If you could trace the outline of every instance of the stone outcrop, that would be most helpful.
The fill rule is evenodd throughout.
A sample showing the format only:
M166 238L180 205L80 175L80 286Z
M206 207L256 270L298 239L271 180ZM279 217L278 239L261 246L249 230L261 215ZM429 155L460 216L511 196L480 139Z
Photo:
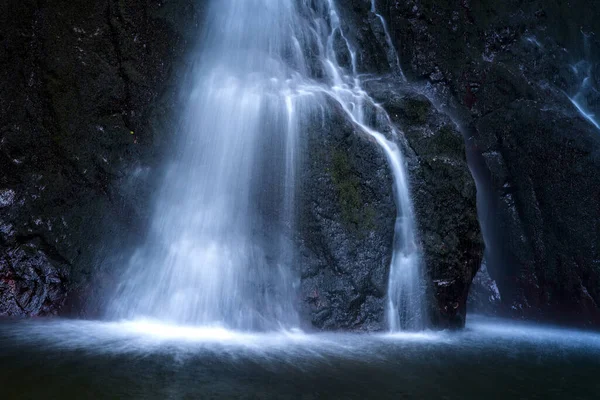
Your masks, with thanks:
M471 282L479 268L483 254L484 247L477 216L476 201L476 188L467 163L463 138L456 126L447 116L437 110L425 96L413 88L396 84L396 79L384 85L383 80L376 80L366 87L388 112L393 122L403 137L404 153L408 161L411 190L426 272L432 297L430 315L432 325L441 328L455 328L464 326L466 318L466 303Z
M393 178L383 151L374 140L351 123L334 101L330 101L330 110L323 121L310 124L305 133L306 149L300 176L301 185L299 199L297 240L299 251L297 263L300 270L302 311L317 329L353 329L376 330L385 329L384 309L392 250L396 212L393 196Z

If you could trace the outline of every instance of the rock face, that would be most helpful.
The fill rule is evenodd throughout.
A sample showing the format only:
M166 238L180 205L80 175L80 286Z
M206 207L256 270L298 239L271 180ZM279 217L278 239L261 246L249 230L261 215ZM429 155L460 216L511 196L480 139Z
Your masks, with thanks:
M598 41L594 33L600 33L599 4L591 1L487 1L414 0L399 2L380 0L377 6L388 19L392 39L399 52L404 71L411 81L422 82L422 87L461 127L468 141L469 161L478 182L481 221L487 244L487 266L501 293L503 314L596 326L600 323L600 133L593 119L586 119L569 99L579 94L583 96L588 115L598 111Z
M177 88L185 54L193 40L180 28L197 26L198 13L192 1L167 1L159 2L106 0L102 1L45 2L8 0L0 5L0 232L0 315L44 315L56 313L65 303L68 293L90 293L89 277L92 272L100 272L101 261L116 248L126 246L132 234L141 232L152 180L149 179L165 144L171 140L169 127L173 127L172 111L177 105Z
M477 217L476 200L476 188L467 163L463 138L453 122L448 117L436 110L427 98L410 87L399 87L397 83L382 84L382 79L366 86L389 114L393 122L404 136L404 153L408 158L413 200L420 237L425 267L433 298L430 315L433 326L444 328L455 328L464 326L466 315L466 303L471 282L479 268L483 254L484 247Z
M306 186L300 190L302 207L299 211L301 252L298 263L301 269L301 300L313 326L322 329L347 329L378 330L386 328L385 305L394 231L395 211L392 178L385 155L376 143L358 128L351 125L333 103L332 114L322 123L313 124L307 132L308 142L301 180ZM470 284L480 265L484 249L477 218L475 184L467 166L463 138L449 118L436 111L428 100L392 78L372 81L365 86L388 112L397 130L402 133L401 144L408 161L412 192L419 234L418 241L421 247L428 285L430 309L429 316L432 326L440 328L458 328L465 325L466 305Z
M375 1L377 11L386 20L392 47L380 19L371 10L371 0L350 0L339 3L345 37L358 49L359 71L365 74L365 88L387 111L400 136L398 140L406 156L431 302L430 319L437 327L459 327L464 324L469 287L484 253L475 206L476 192L471 173L476 177L480 219L486 241L487 271L501 293L501 313L587 325L600 324L600 130L592 112L598 107L598 59L599 5L592 1L446 0ZM118 256L143 238L159 162L178 130L174 111L181 107L178 91L206 2L193 0L62 2L54 0L43 2L9 0L0 5L0 276L0 315L44 315L66 310L80 311L86 298L96 298L118 278ZM307 128L297 221L301 308L306 320L319 329L384 329L384 313L395 212L390 171L380 149L344 118L333 104L328 116ZM400 66L410 83L402 85ZM578 99L582 114L569 99Z
M302 186L299 191L298 230L297 237L299 252L297 263L300 269L301 287L300 293L303 312L314 327L321 329L355 329L376 330L385 329L384 311L392 249L396 211L393 196L393 180L385 155L378 145L357 127L353 126L332 100L329 113L322 122L310 124L306 132L306 149L300 176Z
M501 296L496 282L490 277L485 260L484 260L479 271L474 279L470 290L467 304L469 311L479 314L496 315L501 307Z
M476 210L476 188L466 160L464 141L455 124L446 116L435 108L430 100L421 93L423 88L403 83L402 73L398 67L395 49L391 48L385 34L385 27L377 16L371 12L371 1L337 2L343 17L344 33L358 51L359 72L374 76L365 82L365 89L388 113L392 123L400 134L399 142L408 163L412 195L428 287L430 303L429 317L433 326L440 328L455 328L464 326L466 314L466 303L471 282L479 268L483 253L483 245Z
M409 147L414 153L413 165L410 170L416 215L421 236L427 274L429 275L437 305L431 312L434 326L455 328L464 326L466 318L466 303L471 282L478 270L483 256L484 246L477 217L476 198L476 188L467 163L464 142L455 125L445 116L434 110L428 100L422 96L408 93L393 117L404 130Z

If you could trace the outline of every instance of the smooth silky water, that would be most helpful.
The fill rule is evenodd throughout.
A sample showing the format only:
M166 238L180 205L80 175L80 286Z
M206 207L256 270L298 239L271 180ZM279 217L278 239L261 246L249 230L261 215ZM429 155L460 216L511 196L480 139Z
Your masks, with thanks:
M403 139L391 123L388 114L362 90L357 64L357 52L343 34L340 17L333 0L213 0L197 56L196 68L189 74L191 91L180 134L180 146L169 166L155 207L153 222L146 243L133 254L109 310L109 317L117 319L153 318L171 323L256 331L292 329L300 325L293 305L298 284L293 245L288 238L293 237L297 169L302 168L300 146L307 123L326 123L326 110L336 103L362 134L373 139L385 153L395 180L394 191L398 210L389 283L387 317L391 330L419 330L426 326L425 287L416 237L414 216L403 158L398 145ZM397 56L392 55L389 62L403 80ZM380 20L391 44L383 18L375 13ZM350 59L342 67L337 58Z
M212 398L471 399L494 398L552 399L594 399L600 392L600 335L472 317L464 332L427 332L426 295L410 193L401 150L404 138L392 125L386 112L362 89L356 50L343 34L340 17L333 0L213 0L189 83L188 107L183 112L179 143L165 175L146 242L132 256L108 310L108 321L38 320L0 322L0 382L3 398L134 398L145 399ZM397 214L387 305L388 334L306 334L298 329L300 323L294 302L298 281L293 244L287 239L293 231L298 170L302 164L301 144L306 124L317 121L333 103L386 154L393 175ZM397 55L389 45L388 61L400 80L404 80ZM372 10L391 43L385 22L372 1ZM341 40L349 57L336 54Z

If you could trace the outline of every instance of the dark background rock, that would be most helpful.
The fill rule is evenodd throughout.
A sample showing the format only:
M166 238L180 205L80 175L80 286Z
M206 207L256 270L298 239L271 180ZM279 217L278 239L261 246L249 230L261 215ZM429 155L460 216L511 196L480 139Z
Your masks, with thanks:
M495 281L490 277L485 260L484 260L479 271L473 281L470 290L467 305L469 312L472 313L487 315L497 315L501 308L501 294Z
M469 162L478 182L480 216L487 244L488 271L501 291L503 315L507 315L587 325L600 323L600 131L577 111L567 96L574 96L581 88L582 72L573 67L583 60L589 66L585 73L592 87L598 88L598 60L599 4L591 1L487 1L414 0L399 2L380 0L378 5L388 19L392 38L399 51L404 71L410 80L420 83L431 98L460 125L468 144ZM598 113L600 104L592 95L591 106Z
M197 28L200 13L191 1L27 1L8 0L0 6L0 315L44 315L58 312L70 293L74 310L104 285L102 268L107 257L132 243L143 231L156 167L177 123L172 112L179 107L177 90L184 67L186 54L195 39L181 27ZM98 274L92 286L89 279L92 272Z

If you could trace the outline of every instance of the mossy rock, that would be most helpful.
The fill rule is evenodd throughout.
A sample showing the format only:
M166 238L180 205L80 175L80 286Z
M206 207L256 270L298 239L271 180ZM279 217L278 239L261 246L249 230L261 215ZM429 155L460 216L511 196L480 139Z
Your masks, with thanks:
M332 169L330 170L331 176L338 197L343 220L349 227L362 231L372 228L374 217L374 211L372 207L364 204L360 179L346 152L339 149L334 151L332 158Z
M429 148L429 152L440 155L447 155L454 156L464 154L464 140L461 134L454 129L451 125L447 124L441 127L437 133L432 139Z
M410 123L421 124L426 123L429 112L431 108L431 104L425 99L414 98L410 98L405 100L404 110L403 110L408 119Z

